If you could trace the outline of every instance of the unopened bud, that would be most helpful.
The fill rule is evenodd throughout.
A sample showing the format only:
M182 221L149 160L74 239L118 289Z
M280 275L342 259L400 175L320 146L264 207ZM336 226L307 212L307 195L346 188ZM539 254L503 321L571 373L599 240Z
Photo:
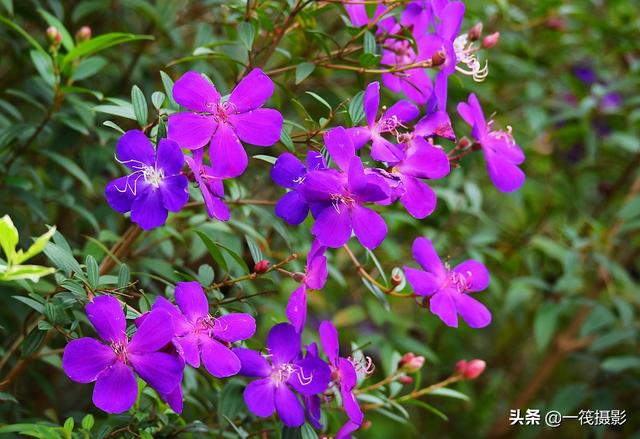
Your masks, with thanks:
M458 148L461 149L467 148L471 143L469 139L465 137L464 137L460 139L458 143Z
M295 281L299 282L303 282L305 278L305 274L301 272L295 272L292 277Z
M402 282L403 278L401 274L399 273L394 273L391 277L391 283L393 287L395 287L399 286Z
M486 362L479 359L475 359L468 362L466 369L464 373L464 377L468 379L474 379L481 375L484 371L486 367Z
M483 28L483 22L479 22L473 26L468 32L467 36L469 41L475 41L479 40L482 34Z
M425 360L424 356L416 356L414 353L410 352L403 355L398 363L398 367L409 373L414 373L421 369L424 364Z
M566 30L566 24L565 20L561 17L555 16L551 16L553 17L549 17L546 21L546 26L551 29L553 30L562 31Z
M446 54L442 51L437 51L432 57L431 61L432 63L432 67L436 67L442 65L446 60Z
M464 360L461 360L457 362L455 368L455 373L460 375L464 375L468 365L468 362Z
M367 419L368 420L364 420L360 428L360 430L364 431L367 430L372 427L372 423L371 421Z
M414 380L411 376L404 375L400 377L399 376L398 381L402 384L407 385L412 384Z
M55 26L51 26L46 29L46 35L49 42L51 44L55 46L59 46L61 42L62 37L60 33Z
M489 35L483 38L482 43L482 47L486 49L490 49L496 46L499 40L500 35L499 31Z
M90 27L88 26L83 26L76 32L75 37L77 42L82 42L91 39L92 35L92 31Z
M257 262L254 267L254 272L260 274L262 274L268 271L270 265L269 261L265 260L260 260L262 261Z

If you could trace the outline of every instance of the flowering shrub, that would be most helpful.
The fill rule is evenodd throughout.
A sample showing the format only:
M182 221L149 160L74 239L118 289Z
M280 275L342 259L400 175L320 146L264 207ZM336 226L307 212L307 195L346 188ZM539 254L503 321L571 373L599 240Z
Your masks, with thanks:
M31 310L4 350L1 399L16 404L21 397L14 387L40 358L56 370L55 381L45 385L47 392L69 387L74 396L46 421L7 422L0 431L46 437L98 436L157 437L191 434L218 437L386 437L371 420L412 425L409 403L446 420L445 409L423 402L424 395L469 400L454 384L479 378L488 364L482 359L439 361L436 345L428 346L412 318L461 345L469 331L508 323L490 294L495 277L487 267L498 268L498 290L518 276L519 267L495 264L515 246L491 246L502 215L482 207L482 196L535 203L514 192L525 187L525 154L515 139L521 129L499 122L484 81L491 76L488 58L500 50L498 29L486 36L473 14L465 20L465 3L458 0L378 1L249 1L226 4L198 2L185 15L205 15L194 37L162 27L163 16L179 12L174 5L147 5L140 9L154 18L144 33L94 33L89 26L79 27L73 38L66 24L105 13L96 2L80 2L66 20L62 6L37 10L49 28L34 35L16 20L0 17L15 45L28 45L36 74L33 85L46 101L42 122L24 131L4 128L3 190L20 187L20 196L45 223L56 209L55 224L25 252L15 251L19 234L9 216L2 217L0 277L18 302ZM43 141L37 154L66 171L62 176L29 174L27 161L42 135L49 135L54 123L65 133L92 139L97 147L81 149L86 167ZM113 76L131 90L130 99L106 97L120 87L102 81L110 67L107 59L128 50L136 44L128 69ZM548 301L534 323L536 342L549 344L560 316ZM23 176L60 186L33 203ZM533 245L567 264L572 259L549 238L538 238ZM463 210L480 220L464 226L469 233L446 229ZM621 104L621 98L608 93L599 103L604 112ZM421 381L425 366L442 371L426 386ZM598 81L584 65L575 76L586 84ZM44 251L43 266L19 265ZM174 43L180 48L169 56L154 48ZM78 220L95 229L73 237ZM529 230L529 224L510 224L511 234ZM23 116L9 101L0 100L2 109ZM483 154L488 176L474 172ZM42 107L24 91L10 93ZM23 224L25 215L16 209L13 220ZM181 39L192 38L195 50L188 50ZM369 339L373 323L384 330ZM7 411L7 419L19 421L22 415ZM498 420L493 433L506 432ZM511 307L523 300L510 295ZM527 153L535 147L520 140ZM302 88L317 79L313 91ZM477 241L467 250L464 239Z

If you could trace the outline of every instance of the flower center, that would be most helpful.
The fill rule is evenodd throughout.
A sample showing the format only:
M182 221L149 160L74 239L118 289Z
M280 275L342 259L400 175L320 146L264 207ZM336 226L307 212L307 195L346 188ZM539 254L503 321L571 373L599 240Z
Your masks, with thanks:
M355 199L352 195L347 193L348 194L330 194L330 198L334 208L339 214L341 205L345 205L347 208L351 208L356 203Z
M472 286L472 273L468 271L465 273L459 273L454 271L450 271L448 275L447 281L445 283L445 287L449 286L454 288L460 294L464 293L469 290Z
M213 116L214 120L219 123L227 123L230 115L236 114L238 113L237 108L234 104L227 101L217 105L211 104L206 104L209 111L209 114Z
M156 188L158 188L160 184L163 180L165 176L164 175L164 169L160 169L151 166L147 166L142 169L142 175L146 183L151 185Z
M111 347L116 356L117 359L122 362L126 364L127 362L127 347L128 343L127 340L125 340L121 341L115 342L111 344Z
M454 39L453 46L455 52L458 64L464 64L465 67L460 66L456 66L457 71L465 75L470 76L477 82L483 81L488 75L488 61L485 61L484 67L478 59L476 53L479 49L470 42L469 43L467 34L463 34Z
M194 325L194 332L197 334L209 334L216 326L222 327L221 330L223 331L227 329L226 325L222 321L221 319L217 319L210 315L206 315L208 316L199 317L196 321Z
M357 359L350 356L346 359L348 359L354 367L356 373L365 373L367 376L373 373L375 369L375 365L372 360L371 357L367 356Z
M378 122L379 133L390 132L395 132L398 127L402 126L400 121L395 114L393 116L382 119Z

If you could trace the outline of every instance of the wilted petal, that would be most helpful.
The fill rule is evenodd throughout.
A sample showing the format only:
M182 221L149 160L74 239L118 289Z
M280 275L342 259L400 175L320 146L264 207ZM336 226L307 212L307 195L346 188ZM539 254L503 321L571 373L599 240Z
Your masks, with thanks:
M162 352L147 352L143 353L129 353L128 359L138 375L152 387L160 393L170 393L181 382L184 368L184 364L177 356Z
M220 99L220 95L212 84L200 73L193 71L188 71L180 78L175 83L173 89L173 96L175 101L179 104L191 110L202 112L213 112Z
M243 394L243 397L248 408L254 415L261 417L268 417L272 415L275 409L274 397L275 391L275 384L269 377L264 379L257 380L248 384Z
M138 191L138 195L133 202L131 208L131 220L136 223L144 230L149 230L163 225L166 221L168 215L168 211L164 206L162 196L160 190L149 185L142 190L139 183Z
M93 393L93 402L96 407L108 413L115 414L121 413L126 411L132 407L137 397L138 389L136 379L132 370L120 361L115 361L111 367L103 372L97 379Z
M119 161L132 170L137 170L144 166L154 166L156 154L153 145L143 132L139 130L130 130L121 136L117 143L116 150L116 154Z
M272 363L276 365L290 362L300 354L300 336L292 325L287 323L281 323L272 327L267 337L267 346L268 352L272 357Z
M379 246L384 239L387 233L387 227L383 218L377 212L359 205L355 205L351 210L351 214L354 233L362 245L369 249L373 249Z
M478 261L471 259L461 263L452 270L464 276L466 285L468 286L467 291L473 292L482 291L488 287L490 280L489 273L485 265Z
M209 337L201 337L201 348L202 362L209 373L216 378L222 378L236 375L241 369L241 363L239 358L228 348L219 342Z
M235 110L239 113L244 113L250 110L256 109L262 106L273 93L274 89L273 81L259 68L255 68L241 80L231 93L228 102L232 104Z
M247 112L229 116L229 122L234 128L238 136L242 141L253 145L262 146L270 146L276 143L280 139L283 123L283 119L281 113L276 110L260 108L261 109L252 110Z
M136 353L151 352L159 350L170 342L174 335L174 329L171 316L165 309L158 308L151 311L144 320L132 338L128 348L130 353Z
M178 143L181 147L189 149L198 149L204 147L209 143L217 125L214 118L209 115L205 115L188 112L182 112L169 115L167 131L167 136Z
M344 204L337 207L331 205L323 210L317 218L312 227L312 232L322 244L332 248L337 248L345 244L349 239L351 235L351 217L349 209Z
M199 317L203 317L209 315L209 306L207 298L201 285L198 282L192 281L190 282L179 282L176 284L175 295L176 302L182 312L191 322L195 322Z
M455 297L458 312L469 326L473 328L482 328L490 324L492 317L490 311L481 303L475 299L465 294L460 294Z
M210 147L210 154L212 165L212 172L216 177L225 178L233 178L242 174L246 168L248 163L248 157L241 143L230 125L221 122L213 136Z
M456 304L451 294L446 291L444 291L433 295L430 299L429 306L432 313L436 315L447 325L451 327L458 327L457 311Z
M126 322L122 304L113 296L96 296L95 298L85 306L87 317L94 327L100 338L106 341L113 342L126 340Z
M303 425L305 420L303 408L297 396L285 385L278 385L275 390L275 408L280 418L285 425L289 427L297 427Z
M84 337L70 341L67 345L64 350L62 361L62 367L68 377L74 381L81 383L88 383L96 380L99 374L109 367L116 359L115 354L111 348L91 338Z
M244 313L232 313L216 318L213 330L214 337L225 342L234 342L250 338L254 335L256 328L256 324L255 320L251 315Z
M244 348L234 348L233 351L240 360L241 364L241 369L239 374L251 377L265 377L269 375L271 371L271 367L267 361L259 352Z

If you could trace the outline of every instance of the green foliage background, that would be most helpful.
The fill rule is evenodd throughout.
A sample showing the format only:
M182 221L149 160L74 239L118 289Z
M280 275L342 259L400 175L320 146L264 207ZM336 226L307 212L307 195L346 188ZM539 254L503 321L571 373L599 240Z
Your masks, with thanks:
M525 186L513 195L500 194L489 182L481 155L471 153L448 178L434 183L440 199L436 213L420 223L397 209L384 210L390 234L375 255L385 276L411 260L410 247L415 236L428 236L453 263L472 256L485 262L493 275L491 286L480 298L493 312L494 322L484 330L451 329L411 300L377 297L364 286L344 251L331 251L331 279L322 292L310 296L310 326L329 318L339 327L343 344L363 345L377 365L376 378L389 374L401 353L412 351L427 358L420 382L437 382L449 375L458 359L483 358L488 368L480 378L454 387L469 396L469 401L431 396L422 399L432 407L409 405L366 414L372 425L357 437L480 437L499 433L511 407L536 408L576 415L580 409L626 409L628 421L621 427L584 427L567 420L561 428L520 427L507 433L519 437L638 437L639 379L640 229L640 3L626 0L493 0L468 2L464 30L481 20L486 32L501 32L499 46L482 54L490 63L490 77L481 85L459 75L450 81L450 104L463 99L473 90L501 126L512 125L516 139L527 153ZM35 285L24 281L0 284L0 353L5 355L22 335L27 335L0 372L0 380L20 362L20 374L0 395L0 424L23 424L23 431L40 430L35 424L62 425L69 416L75 418L75 434L154 435L237 436L226 417L248 432L277 428L269 421L262 427L249 416L239 398L243 380L217 381L191 371L185 381L186 410L181 417L154 409L155 394L147 389L134 415L106 416L91 406L90 387L72 383L59 368L65 333L87 330L82 312L83 284L98 290L123 288L138 295L130 303L143 312L157 294L172 294L171 284L193 276L206 285L227 275L242 276L257 257L276 262L295 252L305 255L310 244L309 223L293 229L275 218L271 206L233 205L230 223L210 222L201 206L171 216L166 226L138 238L124 268L116 267L106 276L98 277L92 260L100 262L130 222L110 209L102 195L105 183L121 173L113 157L118 132L103 121L110 120L126 130L139 127L130 102L132 85L138 85L149 104L149 122L157 116L151 93L165 90L160 70L175 80L189 68L209 74L223 94L233 87L251 48L266 47L255 60L268 56L268 38L274 38L292 6L285 1L262 0L248 13L245 1L129 0L1 1L0 41L0 214L9 213L20 232L22 249L51 225L58 226L54 241L33 263L61 268ZM351 124L345 103L379 75L333 70L303 64L349 39L339 3L315 3L301 12L264 67L273 74L277 87L270 103L282 111L294 132L319 130L332 115L332 124ZM120 35L121 42L83 60L68 60L74 81L57 90L55 75L26 39L4 22L16 23L45 48L46 17L38 7L58 18L72 34L83 25L91 26L94 37L111 32L152 36L146 40ZM269 291L248 300L226 303L227 309L257 313L259 329L250 346L260 348L268 327L284 318L284 304L296 283L274 273L212 294L213 301ZM276 200L283 192L270 182L268 161L251 159L249 172L226 186L228 199ZM589 65L601 80L591 86L579 80L572 71L576 65ZM271 149L255 149L250 153L276 156L294 144L286 139ZM211 257L200 235L227 246L218 248L224 263ZM603 108L602 99L608 92L619 92L623 103L616 109ZM383 279L372 256L358 249L356 253L368 270ZM69 420L65 429L41 429L41 438L69 434ZM455 117L457 134L468 134L467 128ZM387 105L397 98L389 94L382 98ZM303 269L304 257L291 267Z

